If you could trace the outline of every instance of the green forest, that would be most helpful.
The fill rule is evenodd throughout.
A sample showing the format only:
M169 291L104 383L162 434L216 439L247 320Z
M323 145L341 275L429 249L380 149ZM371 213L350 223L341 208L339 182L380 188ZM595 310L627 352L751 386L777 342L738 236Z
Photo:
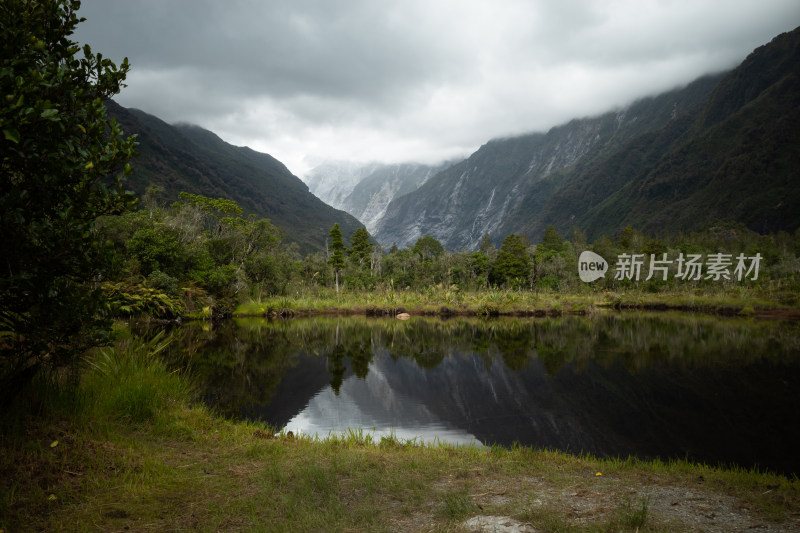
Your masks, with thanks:
M112 264L101 282L114 314L129 316L145 314L158 317L230 315L240 303L274 297L315 296L333 288L337 293L372 292L382 294L423 291L432 287L461 292L508 290L560 294L632 290L641 292L754 289L765 294L783 294L782 303L790 306L798 289L797 266L800 249L800 232L759 235L736 223L718 224L703 231L659 240L628 226L617 236L604 236L589 244L578 227L567 240L549 226L541 243L533 244L520 234L507 235L498 249L487 234L477 251L448 252L437 239L426 235L408 247L385 250L375 244L363 227L346 237L336 224L331 230L327 249L301 257L296 245L285 241L281 231L268 220L244 215L234 201L184 193L170 206L153 205L159 191L150 189L138 210L97 220L97 236L113 254ZM697 281L675 277L677 265L670 265L671 273L646 280L650 258L697 254L704 257L718 253L762 257L757 278L737 279L729 268L728 278L702 275ZM588 285L578 278L578 255L587 248L612 261L621 254L645 254L640 279L615 279L612 265L604 277Z

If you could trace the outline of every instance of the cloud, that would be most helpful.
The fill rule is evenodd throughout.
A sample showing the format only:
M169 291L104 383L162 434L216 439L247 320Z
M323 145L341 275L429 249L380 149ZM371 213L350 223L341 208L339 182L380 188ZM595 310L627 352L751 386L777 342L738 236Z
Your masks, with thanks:
M129 56L132 67L126 89L117 97L120 104L143 109L171 122L189 121L210 129L229 141L269 152L301 175L310 160L322 158L431 161L467 154L492 137L548 128L575 117L598 113L685 83L705 73L734 67L754 48L800 23L800 7L795 0L731 1L564 0L560 2L511 0L489 2L406 0L330 2L326 1L186 0L85 0L80 13L86 18L76 38L117 61Z

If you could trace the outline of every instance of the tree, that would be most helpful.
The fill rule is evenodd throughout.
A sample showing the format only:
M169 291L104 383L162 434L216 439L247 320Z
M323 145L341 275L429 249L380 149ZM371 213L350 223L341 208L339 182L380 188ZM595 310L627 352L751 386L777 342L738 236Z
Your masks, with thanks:
M488 278L487 274L489 270L489 258L486 252L480 250L470 254L467 258L468 262L471 281L475 281L478 287L482 287L486 286L488 282Z
M542 252L549 252L558 253L564 251L564 242L562 237L558 233L552 225L548 225L545 230L542 242L537 248L537 253Z
M354 287L366 289L371 289L375 280L374 276L376 264L382 254L379 252L373 254L375 247L371 241L368 231L363 227L355 229L350 239L350 246L346 253L352 266L348 271L347 282Z
M344 257L345 247L343 241L342 234L338 224L339 223L335 223L329 234L332 241L331 246L331 254L328 263L332 266L334 273L336 293L339 293L339 273L345 266Z
M445 252L441 243L432 236L427 235L417 240L414 246L413 251L420 256L423 261L432 261L436 259Z
M635 238L635 232L631 226L627 225L620 233L617 239L617 245L622 249L627 251L627 250L631 249L634 244Z
M361 267L366 260L370 259L374 247L370 240L370 235L364 227L360 227L353 232L350 241L351 244L347 254Z
M567 256L571 253L572 246L566 243L551 224L545 230L541 244L536 246L534 260L535 274L533 280L538 288L557 289L567 276L565 269Z
M495 249L494 245L488 232L483 235L479 245L479 250L488 256L492 253Z
M181 263L182 247L177 238L162 225L158 225L148 225L144 226L134 233L125 243L128 254L139 262L140 266L139 274L147 276L156 269L174 276L179 276L184 267Z
M527 240L524 236L515 234L510 234L503 241L496 261L492 273L495 283L500 284L507 284L518 287L523 286L529 278L530 272L530 257L527 250L528 245Z
M118 67L84 45L82 58L76 57L81 48L69 38L82 20L77 15L79 0L4 0L0 6L0 94L4 100L0 112L0 225L4 234L0 242L0 338L0 402L10 400L41 367L67 365L88 347L100 341L103 323L97 320L103 308L96 281L102 278L109 254L96 237L94 223L98 216L120 212L133 206L134 198L122 190L122 177L132 170L127 162L135 153L134 138L123 139L118 123L107 117L104 101L120 91L128 69L127 58Z
M234 220L242 214L243 210L235 201L224 198L218 198L216 199L186 192L180 192L178 201L173 204L173 208L179 211L181 210L196 211L198 215L196 218L201 223L202 227L210 236L217 237L224 231L224 222Z
M573 227L573 234L572 239L573 247L575 252L582 252L588 248L588 244L587 240L586 233L577 226Z

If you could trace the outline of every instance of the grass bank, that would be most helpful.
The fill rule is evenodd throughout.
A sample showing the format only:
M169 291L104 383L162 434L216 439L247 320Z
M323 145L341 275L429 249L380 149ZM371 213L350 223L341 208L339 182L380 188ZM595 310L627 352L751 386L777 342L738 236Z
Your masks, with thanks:
M780 314L800 317L800 304L795 294L742 287L727 288L709 287L676 291L649 292L635 289L620 291L593 291L587 288L580 292L565 293L552 291L489 290L464 292L457 289L435 286L424 290L409 290L343 291L337 293L331 289L321 288L308 289L289 296L266 297L249 300L239 305L234 312L234 316L283 316L334 313L393 315L399 312L421 315L526 316L558 316L564 314L585 314L599 308L677 310L733 315Z
M403 443L393 438L373 439L371 435L356 431L319 440L278 433L261 424L225 420L193 402L189 376L166 368L156 355L162 346L157 338L147 343L125 338L116 348L97 351L79 374L42 377L3 421L0 461L0 528L4 531L465 531L471 525L498 521L537 531L731 531L756 527L766 531L800 529L800 481L766 473L675 462L601 459L521 447L460 448Z

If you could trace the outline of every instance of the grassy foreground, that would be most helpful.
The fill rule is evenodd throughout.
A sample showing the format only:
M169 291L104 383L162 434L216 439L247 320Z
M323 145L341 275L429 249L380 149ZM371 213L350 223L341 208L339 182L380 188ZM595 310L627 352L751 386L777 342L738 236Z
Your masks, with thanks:
M393 314L396 310L421 315L509 315L526 316L541 315L582 314L598 308L669 309L744 315L775 312L796 313L800 308L800 301L794 293L781 290L755 289L744 287L709 287L671 291L650 292L633 289L621 291L595 291L585 287L580 291L568 292L546 291L537 292L508 289L489 289L478 291L461 291L454 287L432 286L425 290L378 290L374 291L344 290L337 294L334 290L319 287L287 296L257 298L240 304L233 313L237 316L259 316L328 313Z
M800 526L800 481L771 474L673 462L598 459L529 448L476 448L432 447L385 438L376 443L368 433L352 432L319 440L276 433L262 424L227 421L192 403L188 377L165 367L156 354L162 347L158 339L145 343L129 339L94 354L72 387L67 376L44 378L19 401L30 409L11 411L3 419L0 461L0 529L5 532L37 531L466 531L468 522L491 516L537 531L691 531L699 528L728 531L758 527L775 530L794 530Z

